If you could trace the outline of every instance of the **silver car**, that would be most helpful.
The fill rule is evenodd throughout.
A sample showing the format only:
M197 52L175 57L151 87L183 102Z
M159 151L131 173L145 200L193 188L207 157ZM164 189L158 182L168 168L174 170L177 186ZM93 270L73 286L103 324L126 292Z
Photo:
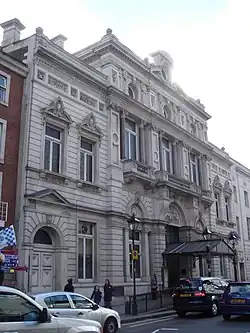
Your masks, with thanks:
M66 318L57 318L50 314L47 308L44 308L38 304L31 298L20 291L12 288L4 287L0 286L0 332L36 333L42 333L46 332L55 333L102 333L102 326L98 322L89 320Z
M83 318L97 321L101 324L105 333L116 333L121 326L121 322L119 314L116 311L102 307L98 305L86 297L82 295L76 293L60 292L53 292L49 293L44 293L33 295L32 296L36 302L40 304L43 307L47 307L52 314L56 316L63 317Z

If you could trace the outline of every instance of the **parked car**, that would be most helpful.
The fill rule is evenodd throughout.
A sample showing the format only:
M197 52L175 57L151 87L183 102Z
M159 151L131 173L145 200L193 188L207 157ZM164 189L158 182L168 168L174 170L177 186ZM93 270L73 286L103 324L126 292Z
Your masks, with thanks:
M57 318L50 314L47 308L44 308L27 295L16 289L0 286L0 332L16 332L23 333L38 332L62 333L60 332L69 333L102 333L102 326L95 321L81 319L61 318Z
M201 312L208 313L212 316L218 315L220 311L220 299L222 296L227 285L222 279L214 277L198 277L200 278L181 279L179 283L175 288L172 296L173 300L173 308L177 313L179 317L184 317L189 312Z
M33 299L42 306L48 308L49 312L57 316L64 317L82 318L87 319L94 320L100 323L103 327L104 333L116 333L121 326L121 322L119 314L115 311L110 309L104 308L98 305L91 300L84 296L76 293L60 292L52 292L50 293L44 293L32 295Z
M248 282L230 282L226 289L225 289L221 302L220 307L221 305L221 311L224 320L230 320L231 316L234 315L249 315L250 313L250 283Z

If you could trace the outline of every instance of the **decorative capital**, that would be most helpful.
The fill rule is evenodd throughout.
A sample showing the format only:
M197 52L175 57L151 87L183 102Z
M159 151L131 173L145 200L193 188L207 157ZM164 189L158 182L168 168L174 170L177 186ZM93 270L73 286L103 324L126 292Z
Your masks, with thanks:
M96 123L96 119L93 113L92 112L85 117L83 119L80 123L77 124L77 128L79 132L85 131L90 132L96 136L100 138L103 136L103 133L99 126Z
M58 98L54 100L50 103L48 107L42 108L41 111L43 115L45 118L49 116L55 118L56 118L60 121L67 123L69 125L73 123L73 121L70 116L65 110L64 104L60 96Z

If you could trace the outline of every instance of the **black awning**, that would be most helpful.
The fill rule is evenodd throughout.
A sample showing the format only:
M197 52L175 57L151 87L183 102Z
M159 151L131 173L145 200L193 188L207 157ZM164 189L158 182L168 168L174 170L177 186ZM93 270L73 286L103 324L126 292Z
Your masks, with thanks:
M167 256L174 255L188 255L186 256L195 255L203 255L205 254L207 250L207 246L211 247L210 248L211 254L215 256L218 255L226 255L230 256L234 255L234 251L233 250L224 240L218 239L214 239L210 240L204 240L188 242L176 244L169 244L166 250L162 254Z

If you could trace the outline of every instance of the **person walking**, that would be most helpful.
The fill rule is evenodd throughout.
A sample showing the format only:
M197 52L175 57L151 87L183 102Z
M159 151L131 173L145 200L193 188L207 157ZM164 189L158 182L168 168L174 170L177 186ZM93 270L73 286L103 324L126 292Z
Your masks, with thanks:
M104 291L104 304L105 308L113 309L112 308L112 300L113 292L113 288L109 280L107 279L105 280Z
M74 290L73 281L71 277L70 279L69 277L68 282L65 286L64 288L64 292L74 292Z
M156 300L157 299L157 295L158 285L156 274L154 274L151 280L151 288L152 300Z
M100 301L101 303L102 295L102 291L101 293L100 288L97 284L94 288L91 296L91 300L92 300L97 304L99 305Z

